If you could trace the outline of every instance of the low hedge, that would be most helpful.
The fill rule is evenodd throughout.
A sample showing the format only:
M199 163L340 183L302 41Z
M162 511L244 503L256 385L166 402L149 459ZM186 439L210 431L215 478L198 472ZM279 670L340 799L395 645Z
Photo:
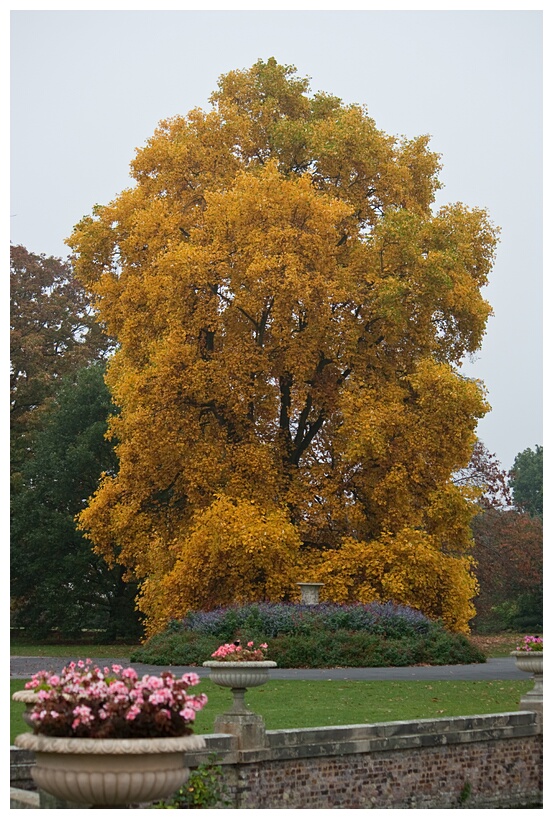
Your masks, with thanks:
M207 660L220 644L238 639L269 643L269 655L280 667L301 668L409 666L419 664L441 665L486 662L486 656L463 635L448 632L439 621L433 621L413 609L392 604L377 604L350 606L331 604L312 606L292 604L261 604L229 607L209 612L193 612L180 621L172 621L163 632L152 637L131 655L131 661L157 665L200 665Z

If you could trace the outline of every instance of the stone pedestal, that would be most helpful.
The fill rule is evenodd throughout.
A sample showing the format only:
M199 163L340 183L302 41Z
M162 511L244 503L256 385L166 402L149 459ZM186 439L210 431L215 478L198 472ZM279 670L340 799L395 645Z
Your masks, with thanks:
M248 688L257 687L268 681L269 677L269 669L276 667L276 663L272 661L216 661L212 660L202 664L210 669L210 678L215 684L225 687L230 688L233 696L233 703L225 714L217 716L214 725L215 733L230 734L236 737L236 747L240 750L262 749L267 746L266 729L262 717L252 712L245 703L245 695Z
M216 719L214 725L214 733L232 734L236 738L236 746L238 750L247 750L263 748L267 746L266 728L262 717L252 712L242 714L230 713L219 715Z
M530 711L536 711L543 716L543 652L536 652L514 651L510 653L515 659L516 666L522 671L532 674L533 688L522 696L519 703L519 710Z

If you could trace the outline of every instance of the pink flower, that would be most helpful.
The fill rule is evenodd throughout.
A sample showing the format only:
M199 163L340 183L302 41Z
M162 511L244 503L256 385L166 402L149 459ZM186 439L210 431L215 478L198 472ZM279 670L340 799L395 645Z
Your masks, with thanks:
M200 678L197 673L191 673L183 674L181 680L188 686L194 686L200 683Z
M195 696L186 696L186 706L193 709L197 711L201 710L206 704L208 700L207 695L203 694Z
M131 721L135 719L140 713L140 708L135 704L129 708L125 717L126 720Z
M121 673L121 677L124 679L129 679L127 680L133 681L138 679L138 675L134 669L129 667L129 668L124 669Z
M180 715L184 720L189 721L194 721L196 715L195 710L189 707L185 707L184 709L179 712Z
M79 717L83 724L88 724L93 720L93 716L92 711L87 705L76 706L73 710L73 715Z
M172 699L172 692L166 688L162 688L164 689L159 689L150 694L148 701L153 704L170 704Z
M156 676L145 674L142 678L141 684L145 687L147 687L152 689L161 688L165 686L164 680Z

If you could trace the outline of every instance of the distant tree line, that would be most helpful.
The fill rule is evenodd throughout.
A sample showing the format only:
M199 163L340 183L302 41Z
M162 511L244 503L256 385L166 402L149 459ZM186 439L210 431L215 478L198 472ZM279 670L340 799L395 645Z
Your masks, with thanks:
M477 579L479 584L479 593L475 602L477 614L471 623L472 628L481 632L532 630L540 632L543 628L543 447L536 445L534 449L527 448L516 456L513 466L508 472L502 470L496 458L479 443L474 451L471 463L476 481L485 489L479 500L479 510L472 522Z

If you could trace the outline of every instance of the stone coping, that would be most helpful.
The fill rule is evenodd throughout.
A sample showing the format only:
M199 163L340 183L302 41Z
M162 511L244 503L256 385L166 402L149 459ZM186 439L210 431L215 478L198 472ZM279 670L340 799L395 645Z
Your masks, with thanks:
M237 737L227 734L192 735L205 740L205 748L187 751L187 762L190 767L196 767L207 760L209 753L217 752L220 764L252 763L263 761L344 755L398 750L412 748L426 748L539 735L543 732L538 713L532 711L518 711L498 714L366 724L310 728L306 729L280 729L266 732L267 746L262 748L239 750ZM18 756L24 754L28 765L28 750L12 747L12 765L17 763Z
M207 759L208 754L214 751L218 752L220 764L252 763L263 761L333 756L398 750L412 748L426 748L538 735L543 733L539 716L533 711L515 711L501 714L391 722L383 723L322 727L303 729L286 729L266 731L267 746L263 748L239 749L237 738L229 734L216 734L204 735L206 742L206 751L188 756L190 766L196 767Z
M39 792L10 787L10 809L40 809L40 798L38 793Z

